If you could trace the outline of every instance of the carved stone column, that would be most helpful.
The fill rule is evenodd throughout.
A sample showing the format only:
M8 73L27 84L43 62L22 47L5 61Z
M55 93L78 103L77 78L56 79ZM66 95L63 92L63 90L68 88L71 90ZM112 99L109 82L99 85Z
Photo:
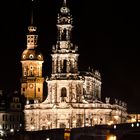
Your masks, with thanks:
M68 59L67 62L67 67L66 72L69 73L70 71L70 63Z
M53 65L54 73L58 72L57 71L57 61L55 57L54 62L54 67Z

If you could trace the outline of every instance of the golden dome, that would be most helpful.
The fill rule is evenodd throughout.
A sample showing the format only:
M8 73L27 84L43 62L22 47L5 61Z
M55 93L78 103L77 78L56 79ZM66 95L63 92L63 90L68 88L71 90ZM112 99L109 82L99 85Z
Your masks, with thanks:
M23 51L21 59L24 60L36 60L43 61L43 55L38 51L34 49L27 49Z

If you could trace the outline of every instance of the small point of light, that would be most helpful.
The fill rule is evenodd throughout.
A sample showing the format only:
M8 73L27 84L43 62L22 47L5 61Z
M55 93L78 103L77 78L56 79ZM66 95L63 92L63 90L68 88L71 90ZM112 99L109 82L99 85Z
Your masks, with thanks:
M10 129L10 132L14 132L14 129Z
M116 125L114 125L114 129L116 129Z
M139 127L139 123L135 124L138 126L136 127Z
M29 100L27 100L26 102L27 106L29 104Z
M132 122L131 127L134 127L134 124Z

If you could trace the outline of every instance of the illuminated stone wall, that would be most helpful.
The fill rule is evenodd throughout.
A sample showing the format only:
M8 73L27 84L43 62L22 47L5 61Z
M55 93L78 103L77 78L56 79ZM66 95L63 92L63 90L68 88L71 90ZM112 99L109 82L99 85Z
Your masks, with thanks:
M125 106L120 106L116 104L113 105L104 103L86 103L88 104L82 103L73 103L69 104L65 103L61 103L56 105L52 103L53 104L48 104L44 102L39 104L26 105L26 109L24 110L26 122L26 130L32 131L35 130L51 129L56 128L72 128L88 126L93 126L96 124L100 125L103 124L109 124L107 125L114 124L125 123L127 118L127 115Z
M37 45L37 41L38 37L35 33L37 28L33 26L30 26L28 27L29 33L27 36L27 49L24 50L22 54L21 60L22 66L22 71L21 88L21 94L25 94L24 95L28 101L33 100L37 100L38 102L42 102L43 98L43 86L44 78L42 76L42 69L43 57L41 53L36 50Z
M127 116L127 110L126 103L119 101L115 99L114 103L110 103L110 98L106 97L105 102L101 101L101 78L100 73L96 70L90 70L86 72L79 72L78 67L78 47L74 45L71 41L71 32L73 27L72 24L72 20L69 8L67 7L65 2L61 8L58 17L57 21L58 37L56 44L52 48L52 72L51 77L47 77L46 81L48 86L48 95L46 99L41 103L27 104L24 111L25 115L25 129L29 131L50 129L57 128L72 128L88 126L92 126L96 124L114 124L122 123L126 122Z

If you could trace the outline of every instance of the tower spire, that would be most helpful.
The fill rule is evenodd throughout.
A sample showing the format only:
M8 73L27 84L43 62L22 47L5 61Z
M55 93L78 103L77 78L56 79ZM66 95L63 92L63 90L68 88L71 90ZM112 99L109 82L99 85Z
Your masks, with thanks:
M33 9L34 5L33 4L34 0L32 0L31 5L31 25L33 25Z
M63 0L63 5L65 8L66 4L66 0Z
M29 34L27 36L27 49L33 49L37 47L37 43L38 35L36 35L37 27L33 25L34 23L33 24L33 19L34 5L34 0L31 0L31 17L30 22L31 22L29 26L28 27Z

